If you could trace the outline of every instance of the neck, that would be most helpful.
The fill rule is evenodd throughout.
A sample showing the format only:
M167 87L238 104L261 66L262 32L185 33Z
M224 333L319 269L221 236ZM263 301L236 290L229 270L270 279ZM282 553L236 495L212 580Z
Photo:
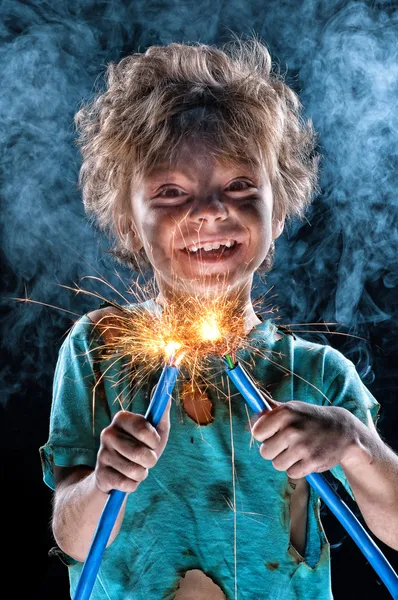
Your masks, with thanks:
M226 300L232 300L236 306L236 310L241 314L243 313L243 318L245 334L247 334L257 325L262 322L255 313L251 300L250 292L251 290L251 281L246 285L240 289L238 293L223 293L222 297L223 303ZM169 304L182 302L186 297L187 293L179 294L174 291L163 286L159 287L160 291L155 301L163 307ZM196 295L199 301L205 303L210 300L214 301L218 297L215 295L211 297L210 299L208 294L202 297Z

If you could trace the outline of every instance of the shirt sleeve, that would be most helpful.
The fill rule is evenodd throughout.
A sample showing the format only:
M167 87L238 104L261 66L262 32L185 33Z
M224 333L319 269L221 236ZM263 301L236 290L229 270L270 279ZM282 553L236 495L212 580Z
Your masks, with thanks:
M325 365L324 392L326 397L323 402L323 406L335 406L342 407L348 410L364 424L369 426L368 420L370 415L376 427L379 416L380 405L363 383L360 378L353 363L347 359L340 353L336 351L332 351L329 355L329 359ZM340 481L351 497L355 500L351 487L340 464L339 464L329 470Z
M104 396L98 393L98 376L95 369L96 349L100 342L98 333L93 334L93 325L86 315L76 322L60 348L53 380L53 392L50 419L49 438L46 444L39 449L44 481L51 489L55 489L53 465L68 467L84 464L94 468L100 443L100 433L111 421L109 410Z

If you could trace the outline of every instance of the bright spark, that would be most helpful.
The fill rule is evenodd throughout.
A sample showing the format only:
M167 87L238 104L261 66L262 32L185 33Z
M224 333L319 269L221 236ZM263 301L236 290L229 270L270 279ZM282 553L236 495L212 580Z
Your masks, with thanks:
M160 312L154 313L149 309L138 305L122 309L119 314L107 315L96 324L106 341L102 358L118 357L123 356L129 359L130 365L140 364L147 373L159 368L165 359L172 359L184 366L192 377L204 370L207 356L214 354L221 356L247 346L243 315L236 302L225 297L205 301L195 298L189 298L175 304L170 303Z
M181 344L179 342L171 341L170 342L166 344L164 350L167 358L170 358L175 355L177 351L181 348Z
M219 328L216 314L211 314L205 317L204 317L198 328L200 336L203 341L207 341L214 342L222 338L222 334Z

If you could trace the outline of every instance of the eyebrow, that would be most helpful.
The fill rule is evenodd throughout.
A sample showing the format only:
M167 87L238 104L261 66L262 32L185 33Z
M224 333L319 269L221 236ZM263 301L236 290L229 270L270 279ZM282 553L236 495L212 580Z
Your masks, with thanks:
M189 179L190 179L196 170L186 165L185 167L183 166L177 167L177 165L173 165L167 166L162 163L156 167L149 173L148 177L156 179L166 173L181 173ZM243 162L239 164L231 164L231 170L238 170L240 169L247 170L254 176L258 176L258 173L250 167L250 165Z

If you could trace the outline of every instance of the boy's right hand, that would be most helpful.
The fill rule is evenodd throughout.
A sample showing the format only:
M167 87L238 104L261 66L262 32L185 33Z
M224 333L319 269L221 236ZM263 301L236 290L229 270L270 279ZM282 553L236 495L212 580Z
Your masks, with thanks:
M98 452L95 470L95 481L98 488L106 494L115 489L128 493L134 492L142 481L148 476L149 471L157 462L164 450L168 439L170 428L170 416L171 398L156 429L146 420L144 416L126 411L119 411L114 417L110 425L102 431L100 447Z

